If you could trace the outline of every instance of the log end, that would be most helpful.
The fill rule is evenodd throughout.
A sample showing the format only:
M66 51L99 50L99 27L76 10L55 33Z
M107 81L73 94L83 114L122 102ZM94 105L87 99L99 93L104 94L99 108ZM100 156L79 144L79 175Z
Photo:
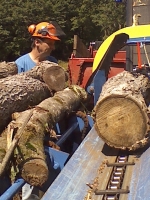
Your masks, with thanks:
M96 107L95 126L96 130L98 134L108 145L116 148L132 150L145 146L148 140L146 138L148 134L149 129L148 122L148 117L143 107L138 104L134 99L126 97L126 98L119 96L112 97L110 96L101 101Z
M23 179L27 181L30 185L35 186L41 186L47 181L49 172L44 160L38 159L33 159L29 161L28 161L24 164L22 169L21 171L21 175Z
M65 87L66 79L66 75L65 70L61 67L57 65L53 65L55 66L51 66L51 67L46 69L44 74L43 77L44 82L47 84L50 89L56 92L59 91L63 90Z

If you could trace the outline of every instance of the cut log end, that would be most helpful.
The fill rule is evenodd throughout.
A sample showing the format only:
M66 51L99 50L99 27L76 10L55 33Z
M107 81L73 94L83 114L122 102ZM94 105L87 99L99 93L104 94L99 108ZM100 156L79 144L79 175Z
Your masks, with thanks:
M44 72L43 79L44 81L48 86L51 90L58 91L63 90L65 87L66 80L66 76L65 71L59 66L55 65L50 68L46 69L45 74Z
M24 164L21 172L21 176L29 183L33 186L40 186L47 181L48 177L48 167L46 165L44 160L38 159L34 159L29 161Z
M113 97L110 96L102 100L100 104L97 106L96 111L96 120L95 127L98 134L109 146L112 146L116 148L127 149L133 149L139 141L143 141L143 140L147 134L148 130L148 118L142 108L134 99L126 97L126 98L119 96L116 95L117 96Z

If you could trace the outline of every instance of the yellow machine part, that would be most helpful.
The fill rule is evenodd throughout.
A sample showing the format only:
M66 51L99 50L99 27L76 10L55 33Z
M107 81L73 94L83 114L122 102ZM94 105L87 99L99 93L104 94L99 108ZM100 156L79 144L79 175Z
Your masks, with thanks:
M137 26L132 26L121 29L117 31L112 34L102 43L97 52L93 62L92 72L93 72L97 69L99 64L106 52L111 43L116 35L121 33L125 33L129 35L129 38L133 38L148 37L150 36L150 25L139 25Z

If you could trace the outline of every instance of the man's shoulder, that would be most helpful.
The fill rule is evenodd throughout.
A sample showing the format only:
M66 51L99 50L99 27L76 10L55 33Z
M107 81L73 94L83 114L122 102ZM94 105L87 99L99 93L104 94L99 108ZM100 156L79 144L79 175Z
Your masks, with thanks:
M25 60L27 60L29 58L29 54L24 54L26 55L21 56L17 59L16 60L15 62L19 62Z
M32 61L29 55L30 54L26 54L18 58L15 62L18 68L18 73L24 72L29 70L33 68L36 64L35 65L34 61Z

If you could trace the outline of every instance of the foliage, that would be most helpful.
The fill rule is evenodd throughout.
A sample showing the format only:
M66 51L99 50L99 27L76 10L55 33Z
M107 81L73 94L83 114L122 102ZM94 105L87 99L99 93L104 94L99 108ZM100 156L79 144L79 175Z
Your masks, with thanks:
M125 4L123 4L115 3L114 0L101 0L101 4L96 5L95 7L95 11L97 14L98 15L93 15L93 21L96 25L101 27L101 31L103 39L105 39L111 34L119 29L124 27L125 25L125 17L126 13ZM102 20L99 20L100 19Z
M125 22L125 5L120 3L117 7L117 4L112 0L54 0L49 1L43 0L0 0L0 44L1 48L0 55L0 60L3 61L3 60L10 61L14 60L21 55L30 51L30 36L26 28L31 24L35 24L44 21L49 21L53 20L57 21L62 28L66 34L66 37L62 39L60 43L56 45L56 49L53 54L58 59L67 59L70 55L72 50L73 42L73 35L78 34L80 38L82 38L86 45L88 46L90 41L102 40L109 36L113 32L118 29L124 26Z
M63 68L66 70L68 69L68 62L60 60L58 60L58 64Z

